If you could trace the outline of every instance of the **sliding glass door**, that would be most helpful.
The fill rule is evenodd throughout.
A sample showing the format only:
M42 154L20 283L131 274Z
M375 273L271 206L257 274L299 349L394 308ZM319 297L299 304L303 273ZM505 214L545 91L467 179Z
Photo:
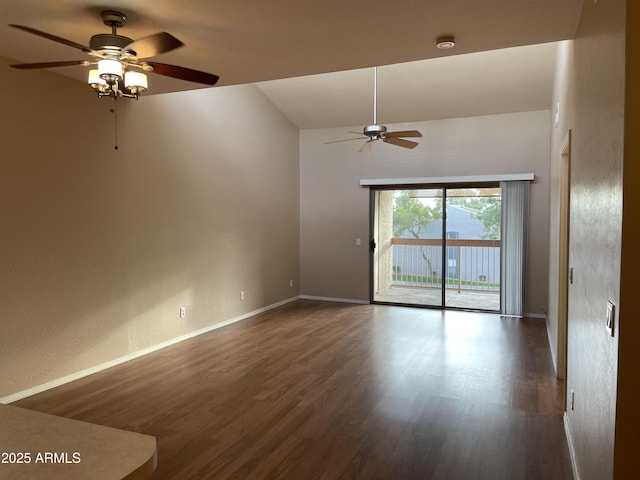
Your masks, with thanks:
M374 232L373 271L374 301L381 302L439 307L443 305L442 278L443 280L442 236L438 221L442 219L442 189L425 189L423 190L377 190L374 195Z
M372 261L372 298L373 302L493 311L500 311L500 233L501 203L500 188L496 186L482 186L474 188L450 188L390 189L373 191L373 231L374 245Z

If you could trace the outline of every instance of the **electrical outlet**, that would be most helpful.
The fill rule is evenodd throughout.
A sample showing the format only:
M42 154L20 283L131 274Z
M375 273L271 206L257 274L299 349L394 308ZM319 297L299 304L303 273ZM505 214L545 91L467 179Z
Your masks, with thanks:
M181 307L179 313L180 318L184 318L186 315L186 307Z
M290 280L289 285L291 287L293 287L293 280Z
M245 292L243 291L241 291L240 294L240 300L244 300L245 296Z

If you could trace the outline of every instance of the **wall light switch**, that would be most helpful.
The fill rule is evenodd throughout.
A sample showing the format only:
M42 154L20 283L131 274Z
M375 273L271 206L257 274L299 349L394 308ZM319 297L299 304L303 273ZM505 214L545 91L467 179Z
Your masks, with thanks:
M575 410L575 393L573 389L571 389L570 392L570 399L569 397L570 408L572 411Z
M615 336L615 305L610 299L607 303L607 308L606 321L607 327L610 331L610 334L612 337Z

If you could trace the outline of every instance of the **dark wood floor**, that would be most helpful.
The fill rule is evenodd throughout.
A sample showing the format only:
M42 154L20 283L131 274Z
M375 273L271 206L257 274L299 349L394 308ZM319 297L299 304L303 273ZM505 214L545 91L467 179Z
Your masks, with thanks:
M158 441L158 468L152 479L396 479L513 480L522 479L561 480L573 478L562 425L562 384L554 378L543 320L503 318L495 315L374 305L349 305L301 300L242 322L211 332L108 370L15 403L18 406L156 436Z

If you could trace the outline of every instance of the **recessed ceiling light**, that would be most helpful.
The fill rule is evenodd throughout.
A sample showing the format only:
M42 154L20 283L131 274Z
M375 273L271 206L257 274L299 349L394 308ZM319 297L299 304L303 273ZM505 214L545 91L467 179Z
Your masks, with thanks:
M451 36L441 36L436 40L436 44L437 48L442 49L450 49L454 47L455 45L455 38Z

